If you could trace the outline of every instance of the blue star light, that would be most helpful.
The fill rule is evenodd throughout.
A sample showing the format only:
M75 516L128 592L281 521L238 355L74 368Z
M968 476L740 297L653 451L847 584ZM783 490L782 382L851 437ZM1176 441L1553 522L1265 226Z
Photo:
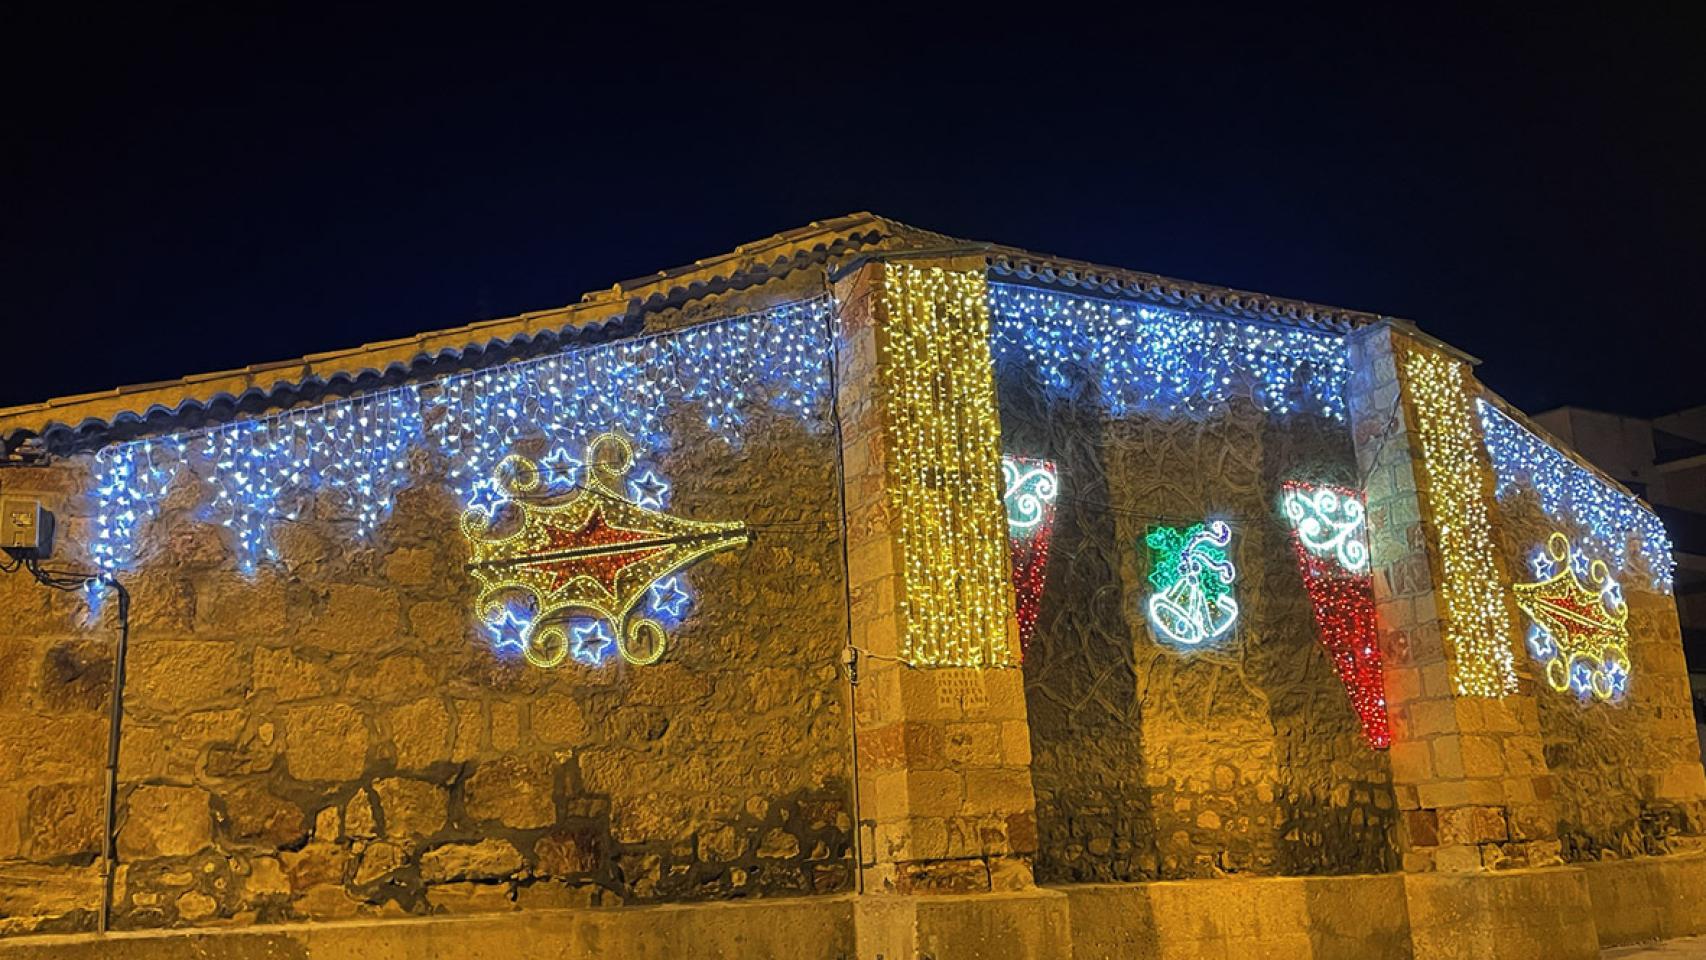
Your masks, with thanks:
M683 615L691 601L690 595L681 588L678 577L672 577L651 585L650 590L651 595L650 604L653 610L673 619L678 619Z
M670 487L650 469L646 469L627 483L632 501L642 507L657 509L662 508Z
M487 621L486 626L492 637L492 647L499 649L510 648L516 651L525 650L525 638L530 625L530 619L517 613L513 607L506 607L500 616L493 620Z
M543 480L547 486L555 488L566 488L574 486L578 481L579 473L582 463L568 453L567 448L560 447L555 449L540 462L543 470Z
M490 517L507 498L497 489L496 484L489 480L482 480L474 484L468 500L469 508L479 510Z
M571 628L571 653L574 658L593 666L599 666L615 639L603 621L589 621Z

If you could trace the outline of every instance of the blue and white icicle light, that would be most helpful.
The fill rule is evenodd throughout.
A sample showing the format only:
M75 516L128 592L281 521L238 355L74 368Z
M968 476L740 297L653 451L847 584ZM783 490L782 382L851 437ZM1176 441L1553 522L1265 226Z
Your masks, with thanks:
M1115 301L1068 295L1009 284L990 284L992 347L997 364L1020 363L1032 370L1045 389L1059 396L1083 388L1087 376L1107 409L1115 415L1130 411L1205 413L1221 408L1233 396L1246 393L1261 410L1276 415L1307 413L1337 420L1345 419L1348 355L1342 335L1225 320Z
M1671 542L1661 520L1633 496L1618 489L1556 449L1483 398L1476 399L1485 440L1497 480L1496 494L1500 501L1532 489L1549 519L1577 528L1579 537L1594 547L1596 553L1611 559L1620 573L1637 564L1649 578L1654 588L1667 593L1672 589L1674 562Z
M230 528L243 570L277 558L273 525L303 516L309 493L335 494L330 514L353 521L355 536L367 536L388 515L398 491L411 480L410 454L418 449L444 458L455 493L467 505L518 441L537 439L554 451L583 450L594 435L615 430L655 450L663 445L665 415L686 405L703 413L707 430L732 444L740 442L745 421L762 406L774 407L813 427L826 422L831 305L825 297L667 333L571 349L561 353L197 431L105 447L94 456L94 496L97 503L92 560L103 573L113 574L136 563L143 527L157 512L175 477L185 473L205 486L196 500L202 518ZM544 459L556 482L570 484L582 465L565 453ZM661 502L668 488L653 475L642 493Z

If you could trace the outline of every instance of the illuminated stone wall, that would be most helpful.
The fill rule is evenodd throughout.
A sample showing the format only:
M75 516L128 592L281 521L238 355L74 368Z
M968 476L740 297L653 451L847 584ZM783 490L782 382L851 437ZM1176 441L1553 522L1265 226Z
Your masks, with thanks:
M202 519L205 486L188 474L174 480L126 581L136 599L122 754L116 928L679 901L809 894L845 890L852 877L847 685L838 665L846 631L837 459L825 403L805 417L754 402L733 446L712 432L697 405L681 405L664 424L670 447L646 457L674 486L668 510L685 517L746 522L752 542L699 562L686 573L695 602L661 663L640 667L612 655L598 668L568 662L546 671L492 645L472 616L474 587L445 462L418 449L408 456L408 480L371 538L353 537L349 519L316 497L300 520L271 527L280 557L243 576L230 532ZM113 604L91 628L81 596L52 594L21 576L0 577L7 627L1 640L0 909L12 929L93 928ZM43 471L8 471L7 492L41 491L60 518L64 562L77 563L91 526L87 456Z
M1641 558L1639 540L1623 559L1594 544L1589 527L1577 520L1547 514L1534 490L1514 489L1498 500L1494 537L1507 566L1519 581L1535 581L1531 560L1554 532L1562 533L1595 557L1609 560L1628 607L1628 656L1631 666L1627 694L1609 703L1553 689L1541 679L1541 669L1517 638L1516 655L1531 675L1546 765L1554 787L1561 855L1569 863L1702 850L1706 824L1706 781L1702 777L1674 597L1664 591ZM1520 617L1520 630L1526 631L1530 620Z
M1332 416L1258 409L1249 381L1236 381L1226 402L1201 413L1138 408L1116 413L1083 377L1050 388L1039 381L1030 362L1008 362L999 378L1004 447L1009 454L1055 460L1061 480L1047 579L1036 634L1024 661L1039 835L1038 877L1047 882L1380 872L1397 866L1391 833L1396 813L1385 755L1363 742L1359 721L1318 637L1279 501L1282 481L1356 483L1348 425ZM1213 517L1230 523L1239 617L1230 634L1190 647L1156 640L1142 608L1151 592L1145 534L1156 523L1183 527Z

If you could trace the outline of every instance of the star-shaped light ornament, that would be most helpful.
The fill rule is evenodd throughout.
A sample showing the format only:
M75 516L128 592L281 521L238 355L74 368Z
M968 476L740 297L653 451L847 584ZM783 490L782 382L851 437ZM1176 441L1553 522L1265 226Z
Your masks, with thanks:
M615 639L604 621L595 620L582 623L570 628L572 655L575 659L593 666L599 666Z
M622 436L608 432L590 442L576 482L566 489L549 482L542 466L518 454L506 458L487 482L495 497L512 504L501 527L493 522L496 506L472 502L460 522L472 550L467 569L480 588L474 606L483 620L498 620L503 609L517 605L536 612L526 630L522 650L529 661L542 668L554 668L570 657L589 664L602 662L610 644L632 665L655 664L667 651L667 626L649 613L684 609L690 599L675 577L681 570L710 555L745 545L751 537L744 523L690 520L660 512L668 486L649 469L625 484L634 465L633 447Z
M492 637L492 647L499 649L510 649L518 653L526 649L526 636L531 624L530 619L517 613L513 607L505 606L497 619L487 621L486 626Z
M691 599L688 593L682 588L678 577L671 577L653 584L650 590L651 596L650 605L652 610L669 618L677 620L685 613Z
M628 487L631 498L639 506L652 509L661 509L669 492L668 484L663 481L652 471L648 469L628 481Z
M563 490L572 488L578 481L582 465L580 461L570 456L566 448L558 447L540 461L544 483L554 489Z
M468 511L481 513L489 520L499 507L507 499L496 480L483 480L475 482L468 499Z
M1533 621L1528 640L1529 651L1541 665L1548 684L1559 692L1573 692L1584 699L1617 700L1626 693L1631 670L1628 655L1627 609L1619 585L1609 577L1605 563L1588 559L1561 533L1552 533L1544 550L1533 559L1538 581L1512 586L1516 603Z

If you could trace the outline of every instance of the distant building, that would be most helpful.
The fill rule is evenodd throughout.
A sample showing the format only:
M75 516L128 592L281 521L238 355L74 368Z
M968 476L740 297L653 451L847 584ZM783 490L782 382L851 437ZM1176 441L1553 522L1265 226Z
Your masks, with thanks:
M1664 522L1673 542L1676 564L1675 593L1694 700L1696 720L1706 756L1706 406L1699 406L1651 419L1635 418L1567 405L1535 416L1536 422L1649 502Z

